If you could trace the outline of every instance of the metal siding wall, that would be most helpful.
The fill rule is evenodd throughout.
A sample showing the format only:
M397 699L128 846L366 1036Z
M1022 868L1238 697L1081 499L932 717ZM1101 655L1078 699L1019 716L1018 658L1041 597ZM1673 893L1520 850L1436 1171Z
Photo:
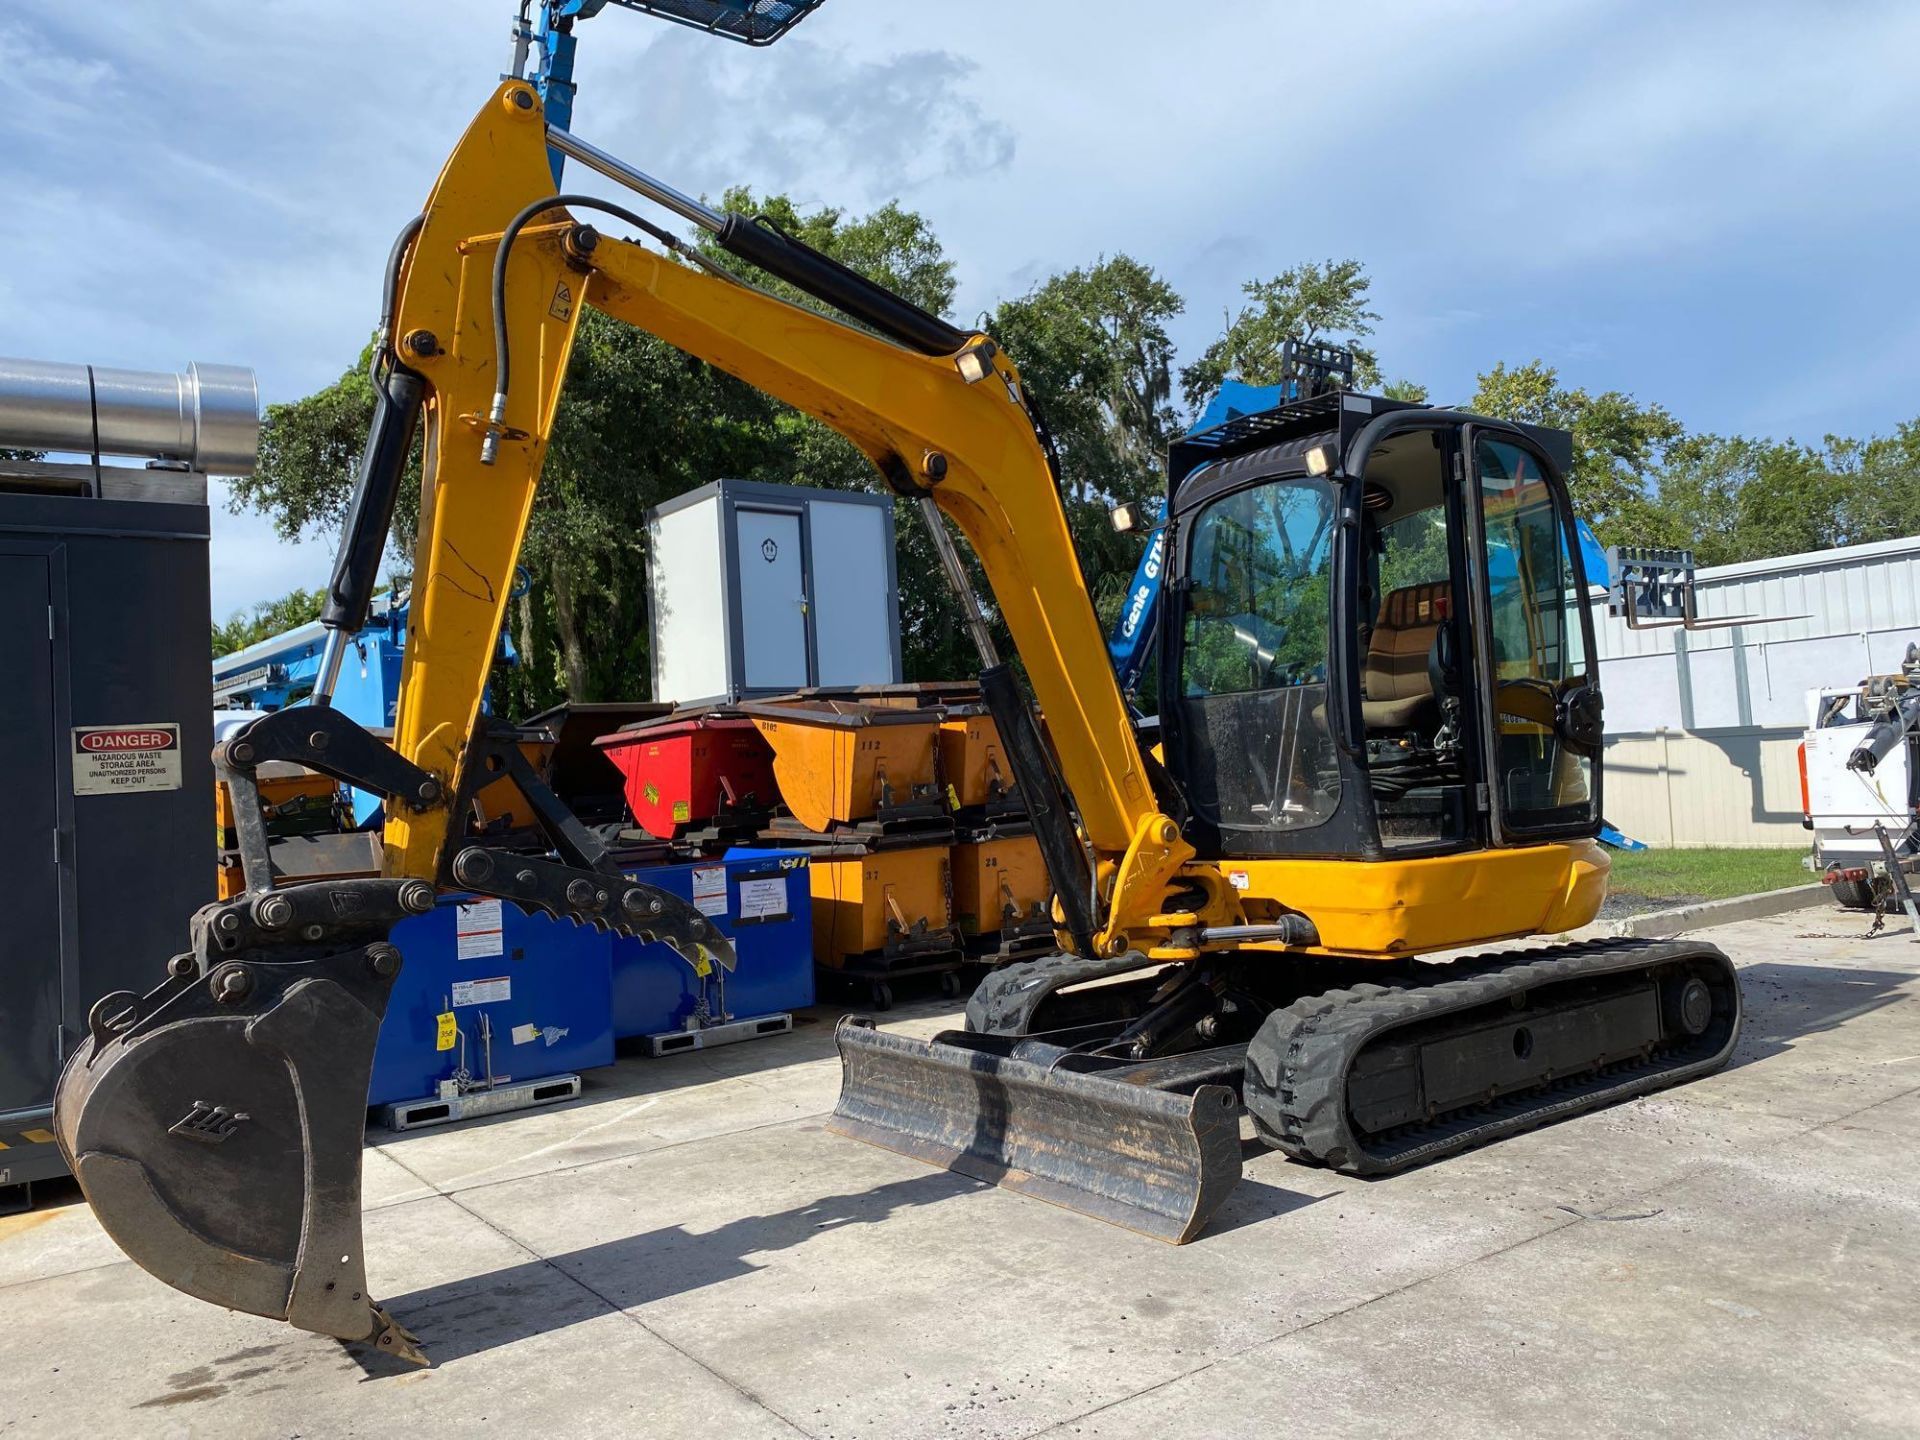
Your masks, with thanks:
M1804 691L1818 685L1845 683L1897 668L1908 642L1920 639L1920 536L1744 565L1706 568L1696 573L1698 612L1706 619L1744 614L1805 617L1682 635L1674 629L1631 631L1600 602L1594 608L1597 644L1609 705L1609 735L1643 735L1690 720L1692 729L1800 728L1804 712ZM1655 679L1656 662L1670 669L1670 678Z
M1809 843L1801 822L1796 747L1805 719L1805 692L1815 686L1842 684L1897 669L1909 641L1920 641L1920 536L1755 564L1703 569L1697 573L1698 610L1703 619L1748 614L1805 617L1687 634L1672 629L1632 632L1601 603L1594 610L1603 689L1608 697L1607 817L1625 833L1654 845L1687 848L1719 845L1799 848Z
M1629 836L1661 849L1724 846L1799 849L1810 843L1801 822L1797 757L1798 735L1751 731L1706 737L1673 731L1653 735L1610 738L1605 751L1605 807L1609 821Z

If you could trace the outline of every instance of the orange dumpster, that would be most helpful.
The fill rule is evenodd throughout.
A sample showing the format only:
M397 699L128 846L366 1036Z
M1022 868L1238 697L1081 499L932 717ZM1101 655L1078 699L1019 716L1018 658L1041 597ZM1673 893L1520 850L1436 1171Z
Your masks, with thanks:
M937 781L937 741L941 713L936 709L906 709L839 699L742 703L740 710L749 716L774 751L774 778L782 800L797 821L808 830L824 834L837 828L866 822L937 818L944 813Z
M815 960L820 965L837 970L865 957L903 958L958 949L950 918L948 849L942 845L869 851L853 846L824 847L810 861Z
M949 706L940 725L939 746L942 773L949 803L956 812L1012 811L1020 808L1019 792L1012 768L1000 741L996 723L984 705Z
M1016 832L986 832L952 846L952 888L955 925L968 942L989 939L1004 932L1040 930L1050 938L1052 890L1037 840L1029 829Z

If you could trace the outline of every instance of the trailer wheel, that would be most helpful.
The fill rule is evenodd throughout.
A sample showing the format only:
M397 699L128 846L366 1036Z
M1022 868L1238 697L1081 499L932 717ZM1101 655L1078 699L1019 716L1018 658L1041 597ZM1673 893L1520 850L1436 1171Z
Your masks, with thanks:
M1872 910L1875 906L1875 897L1871 880L1836 880L1831 887L1836 901L1842 908L1857 910Z

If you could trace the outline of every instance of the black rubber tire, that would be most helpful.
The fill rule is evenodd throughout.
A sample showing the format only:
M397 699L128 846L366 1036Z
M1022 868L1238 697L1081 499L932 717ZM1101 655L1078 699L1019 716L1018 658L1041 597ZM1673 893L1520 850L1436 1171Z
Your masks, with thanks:
M870 999L873 1010L884 1012L891 1010L893 1003L893 996L890 986L884 982L874 982L870 987Z
M942 972L939 981L941 995L949 1000L959 998L964 988L957 971Z
M1845 909L1866 911L1876 908L1872 881L1836 880L1831 886L1836 904Z

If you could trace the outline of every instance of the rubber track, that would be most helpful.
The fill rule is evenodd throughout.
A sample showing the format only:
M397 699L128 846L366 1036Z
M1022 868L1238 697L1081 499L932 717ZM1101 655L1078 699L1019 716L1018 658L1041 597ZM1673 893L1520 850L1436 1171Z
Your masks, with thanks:
M1081 982L1134 972L1145 973L1164 968L1167 962L1150 960L1141 952L1131 951L1121 956L1103 959L1087 959L1062 952L1004 966L989 974L976 988L966 1007L965 1029L977 1033L1001 1035L1026 1035L1033 1013L1055 991Z
M1385 1174L1712 1071L1727 1061L1739 1036L1738 979L1722 953L1713 946L1685 940L1610 940L1467 958L1434 968L1436 978L1413 987L1365 984L1308 997L1273 1013L1249 1047L1244 1097L1263 1140L1293 1158L1351 1174ZM1349 1121L1345 1079L1365 1044L1384 1031L1457 1010L1470 1010L1543 985L1710 956L1724 964L1736 996L1735 1018L1724 1043L1700 1059L1662 1068L1660 1058L1569 1078L1362 1142ZM1424 1142L1402 1146L1392 1137L1425 1133ZM1365 1145L1394 1147L1389 1155L1368 1154Z

